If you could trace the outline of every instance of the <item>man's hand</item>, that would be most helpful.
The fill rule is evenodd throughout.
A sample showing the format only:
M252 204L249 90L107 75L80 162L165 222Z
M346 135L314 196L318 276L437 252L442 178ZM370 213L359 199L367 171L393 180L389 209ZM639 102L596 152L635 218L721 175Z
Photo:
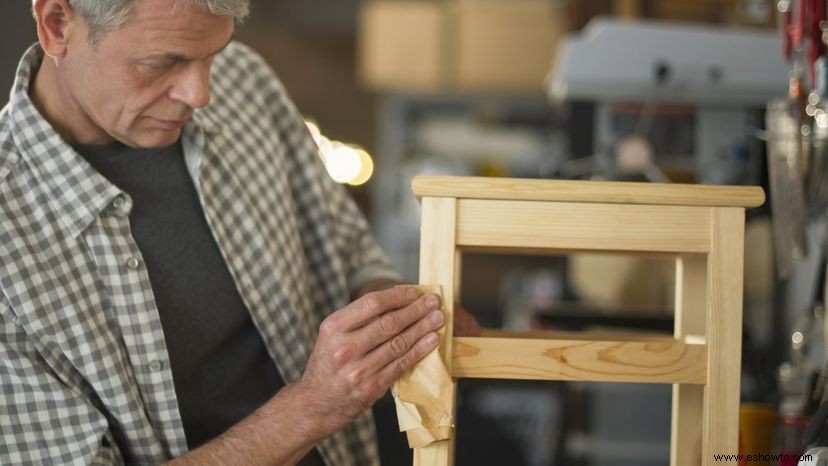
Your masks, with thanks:
M176 465L271 464L293 465L300 461L317 442L342 428L368 409L398 378L437 346L438 339L435 331L442 327L444 319L437 296L429 294L421 296L415 287L399 286L387 290L370 292L330 316L321 324L318 338L301 379L283 389L267 403L216 439L172 461ZM456 305L454 323L456 335L478 336L480 328L473 316Z
M454 309L453 335L464 337L479 337L482 333L482 329L475 317L458 303L456 303ZM401 285L401 282L391 279L379 279L370 282L363 286L356 296L362 296L370 292L387 289L392 287Z
M432 294L420 296L415 288L403 286L382 291L370 292L322 321L317 341L302 377L295 385L303 395L306 423L314 426L315 434L322 438L340 429L363 413L386 392L393 382L437 346L438 338L435 331L443 325L444 317L441 311L439 298Z

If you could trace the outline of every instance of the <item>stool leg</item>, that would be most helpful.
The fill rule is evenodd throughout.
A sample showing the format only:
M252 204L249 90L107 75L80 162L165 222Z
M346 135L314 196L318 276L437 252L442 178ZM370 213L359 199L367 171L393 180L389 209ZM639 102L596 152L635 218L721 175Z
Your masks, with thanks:
M713 208L711 221L712 233L711 250L708 261L707 327L708 361L708 381L705 391L702 442L702 464L713 466L713 454L734 454L738 452L738 432L740 393L743 277L744 233L744 210L740 208Z
M452 439L437 442L423 447L414 448L413 462L414 466L450 466L454 464L454 441Z
M458 281L459 269L454 265L457 258L455 240L457 205L455 198L438 198L424 197L422 201L422 212L419 283L426 285L436 285L442 287L445 313L445 325L439 333L440 339L439 351L449 374L447 380L433 380L433 384L450 387L451 395L451 406L443 407L452 415L452 423L455 418L456 398L456 383L451 378L451 351L452 347L454 295ZM452 466L454 462L454 437L453 432L451 438L434 442L428 445L414 449L414 466Z
M696 466L701 464L701 431L704 394L704 385L685 385L673 384L670 466ZM705 316L707 281L707 258L702 255L685 255L678 258L676 262L675 327L674 336L680 340L689 335L705 336Z

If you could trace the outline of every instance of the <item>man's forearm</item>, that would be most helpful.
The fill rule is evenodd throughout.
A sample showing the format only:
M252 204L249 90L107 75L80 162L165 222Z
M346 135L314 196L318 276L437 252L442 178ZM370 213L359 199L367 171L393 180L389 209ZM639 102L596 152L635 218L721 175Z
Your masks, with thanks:
M324 435L317 431L312 420L305 418L299 396L294 385L288 385L263 406L215 439L166 464L173 466L202 465L294 465L300 461Z

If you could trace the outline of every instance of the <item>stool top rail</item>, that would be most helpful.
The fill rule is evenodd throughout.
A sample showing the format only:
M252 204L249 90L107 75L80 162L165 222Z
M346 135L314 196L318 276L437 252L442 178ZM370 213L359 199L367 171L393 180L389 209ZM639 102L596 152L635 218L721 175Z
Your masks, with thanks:
M491 199L599 203L724 207L738 207L751 208L761 206L765 200L764 190L756 186L732 186L683 184L591 181L500 178L482 177L429 176L416 176L412 182L412 189L417 197L452 197L462 199Z

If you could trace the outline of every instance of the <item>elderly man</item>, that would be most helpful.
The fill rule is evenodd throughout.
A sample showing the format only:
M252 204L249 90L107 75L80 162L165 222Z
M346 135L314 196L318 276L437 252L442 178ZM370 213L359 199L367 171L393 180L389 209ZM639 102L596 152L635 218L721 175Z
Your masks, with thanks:
M248 0L33 0L39 42L21 59L9 105L0 113L0 444L0 464L117 464L122 463L363 465L378 464L374 427L368 408L402 374L436 346L443 319L436 296L419 296L412 287L386 288L398 279L368 232L367 224L345 192L325 175L311 137L275 75L254 52L231 41L235 21L248 14Z

